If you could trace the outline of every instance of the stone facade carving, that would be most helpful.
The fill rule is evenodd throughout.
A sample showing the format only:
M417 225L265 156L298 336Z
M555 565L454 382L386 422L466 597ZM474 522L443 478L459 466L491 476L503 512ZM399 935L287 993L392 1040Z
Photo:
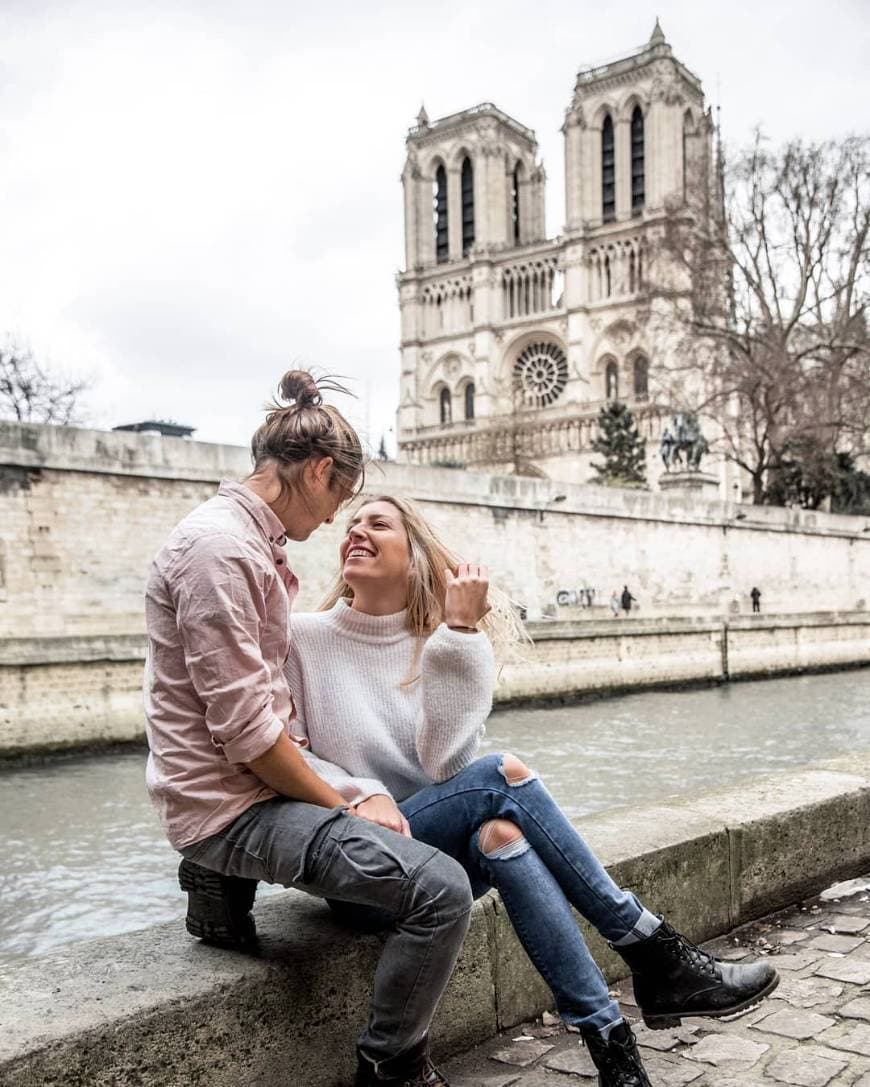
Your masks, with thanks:
M687 148L712 177L712 126L698 123L708 115L700 81L675 58L658 23L646 47L620 61L579 71L565 124L566 225L560 237L548 238L544 222L545 177L534 132L489 103L431 122L423 110L407 138L408 162L420 176L405 174L406 270L400 277L403 370L416 373L415 405L402 405L397 421L401 460L422 464L448 460L484 470L523 472L574 482L588 481L598 411L609 395L628 401L649 444L649 477L654 481L661 468L658 446L667 404L655 402L656 374L666 368L675 348L648 318L665 206L683 201ZM434 221L436 170L445 167L447 185ZM607 116L612 120L609 166L605 162L604 131ZM445 386L453 398L449 412L442 411Z

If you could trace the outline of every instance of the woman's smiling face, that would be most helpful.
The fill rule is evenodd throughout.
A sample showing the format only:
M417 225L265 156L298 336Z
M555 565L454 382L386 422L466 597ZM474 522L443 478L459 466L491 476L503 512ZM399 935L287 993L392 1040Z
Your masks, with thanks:
M376 501L363 505L352 519L340 548L343 579L354 589L363 585L407 583L410 569L410 557L408 536L399 510L388 501Z

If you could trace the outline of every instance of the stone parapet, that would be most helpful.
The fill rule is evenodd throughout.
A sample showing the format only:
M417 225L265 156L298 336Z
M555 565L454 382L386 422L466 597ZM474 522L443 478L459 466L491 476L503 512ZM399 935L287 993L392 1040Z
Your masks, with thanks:
M376 937L355 936L337 926L325 906L296 892L266 899L256 910L263 943L257 956L244 956L201 946L186 936L180 920L128 935L81 944L6 968L0 979L0 1078L7 1087L186 1087L190 1084L331 1087L350 1082L355 1037L363 1022L380 943ZM705 940L870 867L870 753L862 753L793 773L775 775L744 786L586 818L578 826L620 884L634 891L696 941ZM442 1057L468 1047L551 1006L552 999L521 950L497 895L490 893L476 906L465 947L433 1026L434 1050ZM625 974L622 962L597 937L589 940L610 981Z
M533 645L501 668L493 697L497 705L653 688L870 665L870 613L819 613L735 617L727 621L705 618L666 620L622 619L529 623ZM141 685L146 646L144 634L0 639L0 757L135 740L144 737Z

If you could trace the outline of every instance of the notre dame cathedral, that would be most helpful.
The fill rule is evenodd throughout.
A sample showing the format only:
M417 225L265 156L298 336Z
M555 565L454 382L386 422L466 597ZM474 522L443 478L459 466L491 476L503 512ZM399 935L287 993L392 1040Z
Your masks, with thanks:
M698 78L675 57L657 21L647 45L621 60L579 71L562 130L565 141L566 213L562 236L546 238L544 173L534 132L489 102L431 122L423 109L407 138L407 157L403 174L406 269L398 278L401 319L401 383L397 428L400 460L529 475L582 483L592 478L593 443L600 406L616 398L629 404L648 446L647 476L654 484L662 468L656 449L667 418L653 395L657 371L668 365L668 338L651 343L650 323L638 319L666 211L685 200L688 174L715 181L714 125Z

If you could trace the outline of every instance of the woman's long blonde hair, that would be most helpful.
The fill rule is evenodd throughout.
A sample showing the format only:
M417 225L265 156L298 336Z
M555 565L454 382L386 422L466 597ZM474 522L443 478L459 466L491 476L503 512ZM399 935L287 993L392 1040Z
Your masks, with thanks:
M462 559L441 541L416 505L409 500L387 495L365 498L363 505L379 501L391 504L399 513L409 540L410 564L407 603L407 627L410 633L420 638L426 638L443 622L447 583L446 571L455 572ZM492 643L497 656L503 658L519 645L530 641L520 617L521 608L502 591L490 586L488 597L490 610L479 624ZM321 606L321 610L329 610L341 598L353 600L354 592L340 573Z

